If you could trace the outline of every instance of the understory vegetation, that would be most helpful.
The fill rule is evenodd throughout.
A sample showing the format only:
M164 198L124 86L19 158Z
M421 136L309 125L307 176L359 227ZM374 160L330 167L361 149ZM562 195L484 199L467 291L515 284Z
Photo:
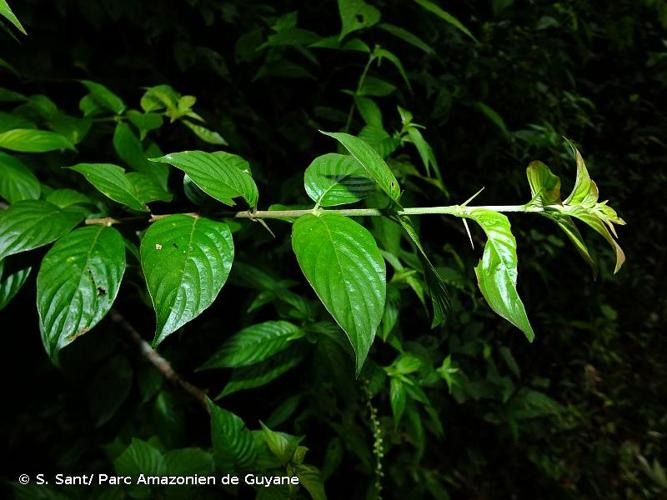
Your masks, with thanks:
M6 451L3 489L20 499L221 498L417 498L662 498L667 492L667 397L664 167L667 156L667 3L663 0L574 1L518 0L329 0L325 1L109 0L0 0L0 311L5 409L1 429ZM241 477L241 484L176 485L143 483L57 484L56 474L108 476Z

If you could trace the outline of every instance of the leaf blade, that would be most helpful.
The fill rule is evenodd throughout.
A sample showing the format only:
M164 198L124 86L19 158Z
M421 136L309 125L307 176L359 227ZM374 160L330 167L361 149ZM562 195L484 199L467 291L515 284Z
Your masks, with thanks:
M482 258L475 269L479 287L489 306L499 315L521 330L531 343L534 339L534 332L526 314L525 307L518 294L516 287L518 275L517 267L518 261L516 250L516 241L511 231L509 220L505 215L486 209L468 209L465 216L473 219L482 227L488 238Z
M32 172L24 166L22 162L10 155L0 152L0 196L7 200L11 204L18 201L33 199L39 199L41 192L41 186L38 180Z
M321 131L323 134L333 138L342 144L364 169L369 177L375 180L379 186L394 202L398 203L400 196L400 186L394 175L388 166L379 154L367 143L361 139L346 133L325 132Z
M41 153L59 150L75 150L74 145L65 137L55 132L32 129L12 129L0 134L0 148L4 148L11 151L27 153Z
M0 211L0 258L41 247L56 240L68 232L84 218L79 210L62 209L48 202L40 200L24 200L11 205L8 209ZM49 224L44 224L44 220L49 220Z
M333 214L301 216L293 225L292 247L302 271L325 307L345 332L355 352L357 374L361 370L383 315L386 296L386 273L384 261L373 237L364 227L348 218Z
M262 323L256 324L243 329L229 339L218 349L200 369L224 368L241 367L255 364L263 361L287 348L293 339L301 335L302 331L298 326L286 321L269 321Z
M37 278L37 305L43 344L50 358L56 361L58 352L77 338L94 327L109 311L117 295L125 269L125 248L122 236L115 228L102 226L87 226L73 231L58 241L46 254L40 266Z
M196 317L212 304L226 281L232 266L234 255L234 247L231 232L227 224L199 217L193 217L186 215L171 215L152 224L143 236L140 247L141 263L151 299L156 313L156 333L152 344L157 345L173 332Z
M365 170L352 156L329 153L314 159L304 173L304 186L307 194L319 206L328 207L354 203L368 196L375 188L375 182L365 176Z
M233 198L243 197L251 208L257 207L259 195L256 185L251 175L248 163L239 156L221 151L213 153L198 151L185 151L177 153L171 153L159 158L152 159L152 161L169 164L185 172L197 186L209 195L226 205L234 206Z
M104 163L81 163L68 168L83 175L90 184L107 197L134 210L142 212L149 212L148 208L140 198L139 194L134 186L127 177L123 168L116 165Z

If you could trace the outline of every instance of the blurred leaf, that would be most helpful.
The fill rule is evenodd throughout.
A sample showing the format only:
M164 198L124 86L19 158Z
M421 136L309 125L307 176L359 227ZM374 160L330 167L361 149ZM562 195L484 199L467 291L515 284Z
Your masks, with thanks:
M75 150L74 145L66 138L58 133L47 131L31 129L13 129L0 134L0 148L4 148L13 151L27 153L40 153L59 150Z
M6 0L0 0L0 14L12 23L19 31L25 35L28 35L18 19L13 12L9 6Z
M338 5L340 17L342 25L341 32L339 38L340 41L347 35L352 32L372 26L379 22L381 15L378 9L368 4L362 0L338 0Z
M10 204L22 200L39 199L41 192L41 187L39 182L32 172L25 167L18 159L0 151L0 196L9 202Z
M433 2L429 0L413 0L426 10L432 13L444 21L457 29L466 35L471 39L477 43L479 43L469 30L456 18Z
M95 82L87 80L82 80L81 83L87 88L96 104L101 107L106 109L118 115L122 114L125 109L125 105L122 100L105 86Z
M303 335L302 330L297 326L286 321L268 321L245 328L230 338L204 363L200 369L226 368L246 366L255 364L265 360L288 347L293 340Z

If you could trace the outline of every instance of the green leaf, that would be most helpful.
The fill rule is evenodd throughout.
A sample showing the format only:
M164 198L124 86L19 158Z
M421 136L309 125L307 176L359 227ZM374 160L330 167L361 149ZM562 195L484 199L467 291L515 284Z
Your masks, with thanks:
M3 132L15 129L34 129L38 126L32 121L24 117L17 114L13 113L0 112L0 132Z
M377 26L383 30L425 52L426 54L431 55L435 53L431 46L409 31L399 26L387 23L382 23Z
M307 215L299 218L293 225L292 246L300 267L307 279L326 308L345 332L354 350L356 361L356 373L360 372L368 353L383 315L386 295L386 273L384 261L373 237L364 227L348 218L333 214Z
M469 30L455 17L430 0L416 0L414 1L423 8L457 29L477 43L479 43Z
M561 183L559 178L550 170L548 166L538 161L532 161L527 168L527 176L531 191L531 200L528 205L543 207L551 205L562 205L561 198ZM594 274L597 274L597 268L577 227L568 215L559 208L555 209L548 209L540 214L556 223L565 233L577 250L587 263L592 267Z
M572 191L563 203L567 205L576 205L593 206L598 200L598 189L594 181L592 181L589 174L584 161L578 150L570 142L569 144L574 153L576 160L576 164L577 170L575 184Z
M206 193L224 204L231 206L236 205L232 198L243 197L251 208L256 207L259 195L256 184L252 178L248 163L239 156L221 151L213 153L198 151L186 151L166 155L160 158L153 159L152 161L170 164L186 173L198 187Z
M381 17L380 11L373 6L368 4L362 0L338 0L339 13L342 25L341 32L339 38L340 41L348 34L352 32L372 26L378 23Z
M7 210L0 210L0 258L41 247L58 239L68 232L82 220L84 216L79 210L63 209L45 201L37 200L25 200L12 204Z
M492 122L506 135L510 132L509 131L502 116L491 107L482 102L476 102L475 107L481 112Z
M6 0L0 0L0 14L4 17L16 27L19 31L25 35L28 35L20 22L11 9Z
M28 98L22 94L2 87L0 87L0 102L25 102ZM0 59L0 67L2 67L2 59Z
M98 369L87 387L87 397L89 409L95 427L99 427L111 420L127 398L133 385L133 369L126 357L122 355L116 355L108 360Z
M144 139L147 133L153 130L158 129L163 125L163 121L162 115L155 113L144 113L134 110L128 110L126 114L128 119L140 132L140 140Z
M209 400L209 406L211 418L211 436L216 464L221 471L228 472L235 472L241 470L248 470L252 468L256 460L258 452L254 438L241 419L232 413L220 408Z
M111 164L99 164L81 163L69 168L83 175L96 189L109 198L134 210L144 212L148 212L149 210L137 189L125 173L124 169L118 166Z
M191 476L196 474L201 475L208 475L214 472L214 467L213 458L210 453L199 448L184 448L180 449L171 450L164 454L165 468L165 474L172 476Z
M148 203L154 201L163 201L167 202L171 201L173 197L171 193L167 192L158 185L155 179L145 174L137 172L130 172L125 175L134 189L139 199L144 203Z
M125 109L125 105L122 100L105 86L101 84L87 80L82 80L81 83L87 88L96 104L101 107L106 109L118 115L122 114Z
M401 216L396 218L399 223L417 249L418 255L423 267L424 276L429 295L431 297L432 311L432 318L431 329L443 323L446 319L450 309L450 301L447 286L436 267L433 264L427 254L415 229L408 216Z
M39 182L32 172L25 167L19 160L5 153L0 152L0 196L6 200L11 204L22 200L39 199L41 192L41 187Z
M156 476L164 474L165 470L165 465L164 458L160 450L156 448L151 444L140 439L132 438L131 443L114 461L115 470L118 474L130 476L135 478L140 474L144 474L148 476Z
M201 140L210 144L221 145L228 145L224 138L217 132L210 130L205 127L193 123L187 120L183 120L182 123L195 133L195 135L201 139Z
M47 131L31 129L13 129L0 134L0 148L4 148L12 151L28 153L40 153L64 149L75 150L73 144L66 138L58 133Z
M212 304L226 281L232 266L234 251L232 236L227 224L199 217L193 217L186 215L171 215L152 224L144 234L140 246L141 262L148 289L156 314L157 327L153 344L157 345L173 332L199 315Z
M574 245L576 249L585 261L590 265L595 276L597 273L597 266L590 254L588 250L585 242L577 227L568 215L560 212L552 211L548 211L541 214L556 223L566 235Z
M57 189L49 193L45 200L61 208L66 208L75 205L92 205L93 203L89 197L75 190L64 188L66 189Z
M280 461L281 465L285 465L291 460L293 455L301 440L301 438L272 430L263 423L261 423L262 431L262 435L267 445L271 451Z
M158 85L147 89L140 102L142 109L146 112L151 112L160 110L166 108L169 114L177 113L178 100L180 99L180 94L174 90L170 85Z
M297 326L286 321L268 321L263 323L256 324L245 328L230 338L202 365L201 369L228 368L252 365L265 360L288 347L293 340L303 335L303 331Z
M525 307L518 294L516 287L518 274L517 265L516 241L512 233L509 220L505 215L485 209L468 209L465 216L474 220L480 225L486 234L488 239L484 249L483 256L475 270L479 287L491 309L521 330L529 341L533 341L534 333L526 314Z
M383 120L381 111L378 105L370 98L359 96L354 97L355 104L361 116L367 124L382 128L383 126Z
M608 243L614 252L616 259L614 273L618 272L624 263L626 258L622 249L610 231L613 227L598 210L592 210L581 207L574 207L567 210L567 214L582 221L603 237Z
M43 343L49 356L55 361L60 350L94 327L109 311L116 297L125 269L125 248L122 236L113 227L97 226L88 226L73 231L59 240L46 254L41 264L37 278L37 306Z
M326 500L327 498L324 488L324 484L319 471L315 466L304 464L299 464L294 467L294 471L299 479L300 484L307 490L313 500Z
M148 176L153 178L156 182L164 191L168 191L168 180L169 170L168 166L159 164L153 163L147 159L142 144L132 131L129 126L123 123L118 123L114 131L113 140L114 148L117 154L124 162L135 170Z
M271 357L262 363L238 368L233 371L228 383L223 390L215 399L218 399L242 390L247 390L263 386L271 382L298 365L303 359L303 355L301 349L290 349L292 350L282 351Z
M607 205L606 201L598 202L599 192L596 184L591 179L582 156L573 144L568 141L576 159L577 169L575 184L571 193L564 202L557 207L550 207L542 214L553 220L562 228L581 254L593 267L595 273L595 266L576 227L569 217L573 217L582 221L602 236L610 245L616 256L615 273L619 271L625 260L625 254L615 238L617 234L613 224L625 225L625 221L619 217L614 209ZM557 178L545 166L536 165L531 175L530 165L528 173L532 192L534 189L533 185L539 182L554 186L552 199L556 200L555 189L558 185ZM540 179L536 180L540 171L542 173Z
M537 161L533 161L529 165L526 170L532 198L531 202L541 206L557 204L561 204L561 197L560 190L561 184L560 179L556 175L552 173L548 166L541 162Z
M375 190L375 182L366 176L366 171L361 164L351 156L334 153L329 153L314 159L304 173L304 184L307 194L319 206L327 207L353 203L365 198Z
M32 267L27 267L16 270L8 271L5 270L5 262L0 259L0 310L4 309L20 290L22 288L30 274Z
M439 177L439 167L431 146L427 142L419 129L413 126L409 126L407 129L408 136L411 142L416 148L424 166L427 175L431 176L431 167L435 172Z
M396 86L382 79L371 76L366 76L363 81L359 89L355 94L358 96L368 96L383 97L389 95L397 90Z
M379 154L367 143L361 139L345 133L322 132L322 133L335 139L340 142L365 170L368 177L375 180L381 189L394 201L398 203L400 196L400 187L394 175L388 166Z
M408 90L412 91L410 82L406 72L401 61L395 54L388 50L380 47L376 47L372 54L377 58L379 66L384 58L394 65L403 79L407 86Z
M390 377L390 402L392 410L394 425L398 426L406 407L407 395L404 384L398 377Z

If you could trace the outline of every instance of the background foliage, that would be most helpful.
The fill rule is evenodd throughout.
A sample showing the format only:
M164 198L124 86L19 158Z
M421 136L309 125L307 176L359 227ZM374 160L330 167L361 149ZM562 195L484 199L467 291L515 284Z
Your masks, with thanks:
M264 204L306 205L301 176L313 157L332 151L332 141L316 131L346 128L394 148L391 133L407 129L397 106L409 111L433 150L405 143L393 155L412 207L462 202L483 186L480 203L524 203L530 196L524 179L527 162L540 158L564 179L574 179L574 163L561 144L564 135L580 144L591 173L629 225L621 234L629 262L612 280L611 253L595 235L585 235L600 267L597 281L551 222L530 215L511 219L520 250L520 288L537 338L532 345L490 311L476 290L474 272L480 249L471 250L461 222L437 217L420 219L422 239L449 285L453 310L446 324L433 330L419 294L423 284L410 273L417 256L404 255L407 271L387 290L396 323L373 347L371 368L357 381L323 309L303 280L291 253L287 224L271 223L276 240L257 223L235 227L236 260L227 285L211 308L159 347L163 355L195 385L226 396L219 403L256 430L261 424L303 438L308 463L318 467L330 498L372 498L380 482L386 498L531 498L657 498L667 491L665 356L664 203L667 126L663 103L667 82L667 3L661 0L573 1L511 0L440 2L445 14L428 1L374 1L360 18L346 15L336 2L61 0L50 2L26 0L11 6L29 35L23 36L6 22L2 40L2 86L28 96L49 95L32 101L34 119L55 130L86 134L76 153L40 155L27 160L45 185L91 192L81 175L59 168L81 162L134 163L118 155L116 121L75 122L81 98L93 89L79 80L101 82L136 110L146 88L166 83L184 95L197 96L194 109L219 136L206 137L249 160ZM169 464L179 452L206 471L210 441L208 416L193 400L161 379L112 320L106 320L66 350L58 370L43 353L34 301L34 278L0 314L4 343L1 366L6 408L2 417L2 437L7 446L6 480L14 482L19 473L127 470L136 449ZM244 327L268 321L287 321L307 327L307 340L288 348L276 363L285 373L264 387L245 391L233 382L248 383L244 368L196 371L222 342ZM128 254L128 271L116 307L147 339L155 327L149 304L139 285L137 262ZM221 148L201 141L184 123L185 114L147 135L164 151ZM192 210L193 202L178 189L174 201L154 204L156 213ZM391 226L371 226L384 247L397 244ZM359 82L370 56L363 46L387 50ZM15 263L37 267L45 251L20 256ZM13 103L3 101L0 125L8 130ZM49 497L48 490L16 489L27 498ZM354 108L355 91L378 105ZM382 477L377 476L376 447L382 446ZM143 497L157 492L132 491L116 494Z

